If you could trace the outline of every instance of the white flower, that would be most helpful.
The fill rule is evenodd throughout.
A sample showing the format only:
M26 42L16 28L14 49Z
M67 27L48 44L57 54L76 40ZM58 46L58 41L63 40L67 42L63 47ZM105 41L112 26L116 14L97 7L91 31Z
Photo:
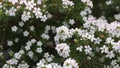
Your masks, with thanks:
M16 32L18 28L19 27L14 26L11 28L13 32Z
M18 3L18 0L9 0L7 1L12 2L12 4Z
M5 64L1 67L4 68L10 68L8 64Z
M37 54L38 53L42 53L42 51L43 51L41 47L40 47L36 49Z
M19 68L29 68L29 65L26 63L24 62L20 64L16 67Z
M111 5L112 4L112 0L108 0L110 1L106 1L107 6L108 5Z
M37 68L39 68L45 65L43 64L46 62L45 59L43 59L38 62L40 63L37 63Z
M33 31L34 31L35 27L34 29L34 26L30 26L30 30Z
M26 4L28 2L25 0L20 0L19 3L20 4Z
M43 43L40 41L38 41L37 44L37 46L41 46Z
M74 19L70 19L69 22L69 24L73 25L75 23Z
M70 47L65 43L60 43L62 44L57 44L55 48L60 56L61 56L65 58L69 56L70 51Z
M100 43L102 40L98 37L99 38L95 38L94 43L96 44L100 44Z
M11 65L17 64L18 62L19 61L13 58L7 61L7 63Z
M49 38L50 38L48 34L44 34L44 33L40 36L44 39L49 40Z
M47 16L47 18L51 18L52 16L52 14L48 13Z
M20 59L22 55L19 53L15 53L14 56L16 59Z
M28 56L32 59L34 55L35 54L31 51L29 51L28 54Z
M33 11L34 15L35 13L36 18L42 18L42 12L40 10L42 9L38 8L35 7Z
M17 44L19 42L19 38L15 38L14 42L15 41Z
M24 30L23 35L27 37L29 34L29 32L28 31L25 31Z
M48 16L44 15L41 17L41 21L45 22L48 18L46 17Z
M51 26L51 29L54 34L56 30L56 27L55 26Z
M26 8L27 9L31 11L32 9L32 7L33 9L35 5L36 7L36 3L34 3L34 0L32 0L28 1L26 4L25 2Z
M115 15L114 14L115 19L120 21L120 13Z
M80 52L82 52L83 46L80 46L75 49L78 50Z
M37 4L41 4L42 2L42 0L38 0L37 3Z
M106 58L107 57L111 59L115 57L115 53L114 55L113 51L109 51L111 52L107 52Z
M73 1L66 0L62 0L62 4L65 6L62 7L67 8L69 7L67 6L74 6L74 5Z
M64 61L63 66L65 68L79 68L78 64L74 59L68 58L68 59Z
M30 12L28 12L24 11L21 17L21 18L24 22L28 21L31 17L30 14Z
M5 14L7 14L11 16L15 16L16 10L17 12L17 9L13 7L12 7L8 10L6 10Z
M50 28L50 26L48 25L46 25L44 33L48 34L47 33L49 32Z
M104 46L100 48L101 52L101 53L105 53L109 52L108 47L106 45L102 45Z
M23 22L19 22L19 26L22 27L23 27L24 23Z
M7 41L7 45L9 46L13 45L13 41Z
M3 5L2 6L2 2L0 2L0 9L1 9Z
M31 39L31 43L33 43L33 45L36 41L36 39Z
M91 56L92 51L91 53L92 49L89 45L85 46L84 45L85 51L86 54L90 54Z
M88 0L80 0L84 3L87 3L87 6L90 6L92 9L93 5L92 1Z
M26 44L25 48L27 51L30 50L31 46L32 46L32 42L30 41L29 40Z
M107 37L109 38L106 38L106 42L107 44L110 43L114 42L114 39L110 38L112 37Z
M50 53L45 53L44 56L47 62L51 62L53 60L54 56L49 54Z

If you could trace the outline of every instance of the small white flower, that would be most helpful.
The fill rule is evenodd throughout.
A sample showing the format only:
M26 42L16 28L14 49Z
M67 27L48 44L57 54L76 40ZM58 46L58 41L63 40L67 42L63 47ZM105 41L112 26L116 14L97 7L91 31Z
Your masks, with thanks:
M26 8L27 9L31 11L32 9L32 7L33 9L35 5L36 7L36 3L34 3L34 0L32 0L28 1L26 4L25 2Z
M37 46L41 46L43 43L40 41L38 41L37 44Z
M13 41L7 41L7 45L10 46L14 45L13 44Z
M48 16L44 15L41 17L41 21L45 22L48 18L46 17Z
M18 43L19 42L19 38L15 38L15 42Z
M32 13L24 11L21 17L22 21L26 22L27 21L31 18L31 15L30 14Z
M36 39L31 39L31 43L35 43L36 41Z
M76 50L79 50L77 51L82 52L83 46L79 46L81 47L77 47Z
M38 0L37 3L37 4L41 4L42 2L42 0Z
M23 22L19 22L19 26L22 27L24 26L24 23Z
M91 53L92 49L89 45L83 47L85 47L85 52L86 54L90 54L91 56L92 51Z
M113 51L109 51L111 52L107 52L106 58L107 57L111 59L115 57L115 53L114 55Z
M8 0L8 1L13 3L11 4L14 4L18 2L18 0Z
M108 47L106 45L102 45L104 46L100 48L101 52L101 53L105 53L109 52Z
M24 60L23 63L20 64L16 67L19 68L29 68L29 65L27 63L26 64Z
M73 25L75 23L74 19L70 19L69 22L69 24Z
M1 9L3 5L2 6L2 2L0 2L0 9Z
M18 28L19 27L14 26L11 28L13 32L16 32Z
M42 51L43 51L41 47L40 47L36 49L37 54L38 53L42 53Z
M44 39L49 40L49 38L50 38L48 34L44 34L44 33L40 36Z
M28 31L25 31L24 30L23 35L27 37L29 34L29 32Z
M35 27L34 29L34 26L30 26L30 30L33 31L34 31Z
M32 59L34 55L35 54L31 51L29 51L28 54L28 56Z

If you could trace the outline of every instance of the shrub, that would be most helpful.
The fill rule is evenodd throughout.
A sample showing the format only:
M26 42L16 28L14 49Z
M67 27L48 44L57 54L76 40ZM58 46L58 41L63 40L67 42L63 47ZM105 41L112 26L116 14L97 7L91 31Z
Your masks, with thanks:
M119 68L120 62L120 29L120 15L119 0L98 1L94 0L90 1L91 0L3 0L1 1L0 2L0 63L1 61L0 66L2 68Z

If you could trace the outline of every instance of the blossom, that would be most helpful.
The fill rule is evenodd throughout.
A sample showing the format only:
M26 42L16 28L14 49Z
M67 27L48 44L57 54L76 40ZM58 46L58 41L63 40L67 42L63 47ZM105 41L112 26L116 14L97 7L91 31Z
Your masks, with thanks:
M73 25L75 23L74 19L70 19L69 22L69 24Z
M13 32L16 32L18 28L15 26L14 26L11 28Z
M63 66L63 67L68 68L79 68L78 64L74 59L68 58L68 59L64 61Z
M22 27L23 27L24 23L23 22L19 22L19 26Z
M18 3L18 0L9 0L7 1L12 2L12 4Z
M63 57L65 58L69 56L70 51L70 47L65 43L60 43L62 44L57 44L55 48L56 49L58 54Z
M31 10L32 10L32 7L33 9L35 5L36 7L36 3L34 3L34 0L32 0L28 1L26 4L25 2L26 8L26 9Z
M23 34L24 36L28 36L29 34L29 32L28 31L24 31Z
M21 18L24 22L28 21L31 17L30 12L28 12L24 11L21 17Z
M8 14L10 16L15 16L17 9L13 7L12 7L8 10L6 10L5 14Z
M21 61L23 62L21 63L16 67L19 68L29 68L29 66L25 61Z
M89 45L85 46L84 45L85 51L86 54L90 54L91 56L92 51L91 53L92 49Z
M107 57L111 59L115 57L115 53L114 55L113 51L109 51L111 52L107 52L106 58Z
M7 41L7 45L9 46L13 45L13 41Z
M82 52L83 46L80 46L75 49L78 50L80 52Z
M36 51L37 53L41 53L43 51L41 47L37 48Z
M102 54L103 53L107 53L108 51L108 47L106 45L102 45L104 46L100 48Z

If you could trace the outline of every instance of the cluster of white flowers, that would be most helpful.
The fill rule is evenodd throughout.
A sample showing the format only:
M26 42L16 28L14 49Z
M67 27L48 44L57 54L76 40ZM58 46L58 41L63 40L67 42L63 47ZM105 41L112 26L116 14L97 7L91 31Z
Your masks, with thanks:
M24 11L21 17L21 18L24 22L28 21L31 17L30 12L28 12Z
M29 68L29 65L24 61L23 61L16 67L19 68Z
M67 0L62 0L62 4L65 6L62 7L67 8L70 6L74 6L74 5L73 1Z
M15 65L17 65L18 62L19 61L13 58L11 59L10 59L7 61L5 62L8 64L4 64L2 68L15 68L14 64Z
M16 59L20 59L21 57L24 53L23 49L22 51L21 49L19 52L14 54L14 58Z
M54 36L55 40L55 41L64 40L65 40L70 37L71 37L71 36L67 27L65 26L60 26L62 27L58 27L56 30L56 34L57 33L55 37Z
M79 68L78 64L74 59L68 58L68 59L64 61L63 66L63 67L68 68Z
M60 43L62 44L57 44L55 49L56 49L59 55L65 58L69 56L70 51L70 47L65 43Z
M32 67L41 68L79 68L79 63L85 61L77 61L75 57L70 56L73 54L70 53L74 53L75 56L80 54L79 58L85 58L85 60L91 62L90 60L94 59L100 61L100 62L104 62L109 59L110 65L104 67L107 68L120 68L119 64L118 64L120 61L120 57L118 57L120 52L120 14L115 14L114 17L117 21L114 21L110 23L106 20L104 16L97 18L91 15L92 13L93 4L91 0L81 0L81 2L85 3L87 6L83 9L85 10L80 11L80 15L85 23L84 23L82 27L78 28L72 28L72 26L77 25L79 21L74 16L69 19L67 19L67 14L64 15L66 16L64 21L60 20L62 21L56 20L55 21L56 23L57 21L59 25L51 24L51 20L50 23L40 23L40 27L44 27L44 30L40 29L40 35L37 34L37 30L36 30L39 26L38 24L37 28L34 23L29 22L29 20L34 19L34 17L41 22L49 22L48 18L57 18L57 12L56 14L50 13L46 10L48 10L47 6L52 5L50 4L46 5L46 1L49 1L47 0L36 0L38 1L30 0L4 0L2 1L9 2L10 2L11 6L6 8L6 7L1 5L5 2L0 2L0 11L3 7L5 11L4 13L8 16L15 16L17 11L22 10L20 13L21 20L19 20L18 25L12 25L11 30L14 33L20 31L20 36L22 32L22 35L24 35L19 37L24 37L25 41L18 37L13 38L13 41L12 39L8 39L7 44L10 48L15 47L11 45L23 42L19 49L21 49L16 51L18 52L14 52L11 59L8 59L2 68L29 68L30 67L29 63L27 63L25 58L28 57L36 62L39 60L41 60L37 63L37 67L35 66ZM64 10L67 13L66 9L70 10L74 9L75 4L74 1L68 0L61 0L62 4L59 11L64 14ZM61 58L62 58L60 65L59 64L54 62L55 59L60 57ZM106 1L106 5L110 5L113 3L112 0ZM52 51L52 50L56 52L58 54L56 58L56 56ZM2 51L1 53L0 51L0 56L3 55ZM99 57L96 55L100 54L100 56ZM59 22L63 22L60 25ZM48 51L47 52L47 47L48 49ZM50 48L50 52L48 52L49 51ZM38 58L41 57L43 58Z

